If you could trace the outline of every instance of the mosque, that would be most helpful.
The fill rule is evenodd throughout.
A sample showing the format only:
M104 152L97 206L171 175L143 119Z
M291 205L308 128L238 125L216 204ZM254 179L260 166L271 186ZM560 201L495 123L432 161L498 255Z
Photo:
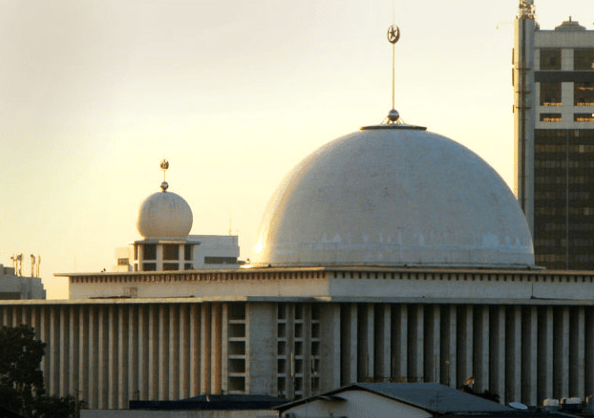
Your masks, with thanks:
M359 382L434 382L456 387L471 379L475 391L496 393L502 402L540 403L544 398L583 397L594 393L594 272L544 270L535 265L531 235L517 200L499 175L480 157L451 139L403 122L394 109L382 124L368 126L332 141L309 155L282 180L263 218L258 243L250 263L240 267L230 259L237 256L235 239L214 240L215 253L208 252L205 237L189 235L191 220L185 200L164 188L142 204L137 224L143 239L134 243L132 271L68 274L71 299L7 302L0 305L0 325L30 324L48 345L43 367L48 394L76 394L92 409L125 409L130 400L177 400L201 394L265 394L293 400ZM206 256L219 263L212 269L205 262Z
M5 325L31 324L48 346L43 366L48 393L62 395L77 393L92 409L126 409L129 400L174 400L201 394L268 394L292 400L360 381L436 382L457 387L472 375L475 391L496 393L503 402L517 401L534 404L548 398L590 395L594 389L594 272L550 271L535 267L530 233L517 201L499 175L477 155L455 142L418 126L406 125L393 112L387 123L369 126L328 143L298 164L281 183L263 219L256 253L250 266L200 269L184 266L195 261L201 237L188 235L187 203L165 188L142 205L137 223L144 240L135 241L135 271L69 274L70 300L4 302L0 307L0 322ZM146 263L179 262L175 269L141 268ZM232 236L225 250L214 255L224 259L236 254ZM144 210L158 199L157 211ZM148 215L152 230L143 229Z

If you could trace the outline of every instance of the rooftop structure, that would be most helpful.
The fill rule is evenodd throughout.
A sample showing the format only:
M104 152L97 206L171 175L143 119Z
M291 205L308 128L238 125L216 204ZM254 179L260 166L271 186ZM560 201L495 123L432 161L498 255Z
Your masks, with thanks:
M137 228L142 238L133 242L131 250L118 250L116 271L164 271L210 269L231 269L239 267L238 259L239 253L238 237L231 235L190 235L193 222L193 215L189 204L180 196L168 190L169 186L165 179L165 173L169 166L168 160L163 160L160 166L164 173L164 179L160 186L162 190L147 197L140 206L137 221ZM71 288L70 297L79 297L78 293Z

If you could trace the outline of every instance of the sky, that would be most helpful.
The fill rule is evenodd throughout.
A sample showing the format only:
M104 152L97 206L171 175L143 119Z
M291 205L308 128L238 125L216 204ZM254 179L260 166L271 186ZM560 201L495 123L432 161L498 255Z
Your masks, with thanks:
M513 131L511 59L517 0L294 0L166 0L62 0L58 2L0 0L0 263L10 267L13 254L25 254L24 274L30 273L29 254L41 255L41 274L49 299L68 298L68 279L54 277L55 273L98 272L116 265L115 250L140 237L136 229L137 210L144 199L158 190L163 177L158 165L164 157L171 163L167 176L169 190L186 198L195 217L191 234L238 234L242 259L249 258L265 206L284 175L303 158L327 142L366 125L380 123L392 105L392 49L386 38L387 27L395 21L402 33L396 48L396 108L407 123L426 126L428 130L450 137L483 157L513 188ZM570 16L592 30L594 7L591 0L536 0L536 15L542 29L552 29Z

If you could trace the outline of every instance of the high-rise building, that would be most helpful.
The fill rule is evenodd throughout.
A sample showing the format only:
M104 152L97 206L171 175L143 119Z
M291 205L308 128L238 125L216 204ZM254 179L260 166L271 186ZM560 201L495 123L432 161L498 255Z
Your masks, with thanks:
M588 30L570 18L552 30L542 30L536 21L533 0L520 0L519 14L515 24L514 69L513 73L516 157L516 192L534 238L535 263L551 269L594 270L594 30Z

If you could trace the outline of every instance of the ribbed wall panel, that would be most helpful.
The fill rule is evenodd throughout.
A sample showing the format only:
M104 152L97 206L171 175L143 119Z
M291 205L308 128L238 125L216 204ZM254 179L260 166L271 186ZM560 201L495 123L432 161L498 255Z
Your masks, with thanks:
M347 383L366 380L416 381L437 382L458 388L468 376L475 375L475 390L486 390L499 395L502 402L518 401L530 404L539 403L546 397L583 397L594 389L594 309L590 306L544 306L354 303L331 303L318 303L324 331L320 336L320 351L324 359L335 359L331 368L322 363L320 379L326 391L328 382ZM34 327L38 338L46 342L46 354L41 363L48 395L75 395L91 408L110 409L127 408L130 399L180 399L204 393L227 393L232 373L237 380L237 369L229 370L229 333L230 303L138 303L117 301L113 303L65 304L0 305L0 324L10 326L24 323ZM276 316L276 304L251 302L254 306L247 311L246 325L272 328L258 329L258 333L271 338L277 334L276 322L262 319ZM309 343L303 353L306 380L303 397L313 391ZM304 342L308 342L311 324L304 320ZM271 371L276 370L277 352L269 358ZM313 303L303 304L306 319L313 308ZM263 393L264 389L247 385L255 393ZM262 362L270 354L261 353ZM256 382L249 377L246 373L246 382Z

